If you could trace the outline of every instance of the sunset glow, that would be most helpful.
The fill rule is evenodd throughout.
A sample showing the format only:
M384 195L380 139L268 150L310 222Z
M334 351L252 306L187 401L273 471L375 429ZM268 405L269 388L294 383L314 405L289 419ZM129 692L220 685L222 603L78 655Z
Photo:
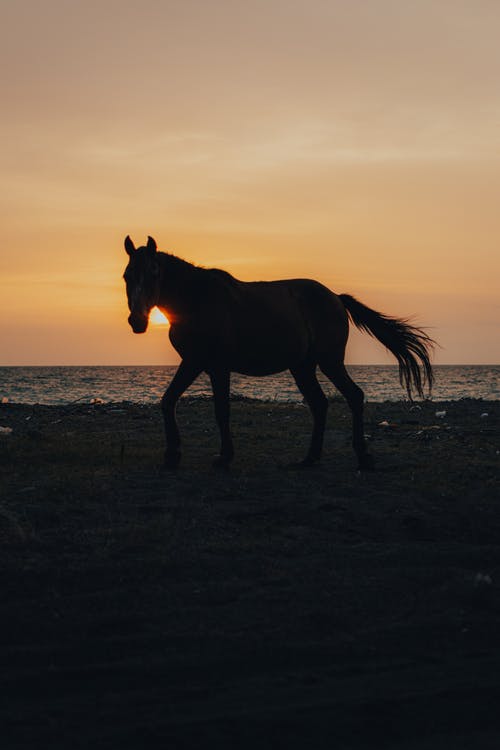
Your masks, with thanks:
M158 307L154 307L151 311L149 318L150 323L156 326L168 326L169 322L167 318L161 311Z
M5 4L0 59L6 73L1 82L2 204L0 364L158 364L179 362L167 336L132 336L122 275L127 262L122 242L128 233L139 244L154 235L160 248L199 265L223 268L243 280L311 277L337 292L353 294L387 315L411 316L439 341L436 363L496 363L499 359L500 136L498 126L500 111L500 4L481 0L349 3L339 0L259 1L170 2L115 0L79 3L29 1ZM391 362L379 345L353 331L346 361L353 363Z

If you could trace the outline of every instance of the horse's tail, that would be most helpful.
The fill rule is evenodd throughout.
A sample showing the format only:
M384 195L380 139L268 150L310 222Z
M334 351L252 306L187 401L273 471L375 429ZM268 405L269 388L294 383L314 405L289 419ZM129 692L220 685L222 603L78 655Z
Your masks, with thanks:
M359 329L367 332L376 338L391 351L399 363L399 376L401 385L405 387L409 398L412 399L412 389L416 390L420 397L424 398L424 387L426 383L430 394L433 383L433 373L430 361L430 355L435 342L427 335L423 329L410 324L407 319L399 319L384 315L362 304L350 295L339 294L351 320Z

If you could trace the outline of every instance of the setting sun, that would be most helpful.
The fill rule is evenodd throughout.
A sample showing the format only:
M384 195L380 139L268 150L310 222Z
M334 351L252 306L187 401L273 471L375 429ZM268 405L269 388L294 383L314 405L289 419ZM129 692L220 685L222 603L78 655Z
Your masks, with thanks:
M151 311L149 318L150 323L156 325L169 325L169 322L167 318L161 311L158 307L154 307Z

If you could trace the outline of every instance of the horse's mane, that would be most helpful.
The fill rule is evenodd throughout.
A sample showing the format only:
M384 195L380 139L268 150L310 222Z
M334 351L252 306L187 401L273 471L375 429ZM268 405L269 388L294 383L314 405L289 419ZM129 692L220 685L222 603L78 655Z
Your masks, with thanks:
M197 266L185 260L184 260L173 254L159 251L157 255L161 266L168 267L171 272L176 273L195 273L198 268Z
M216 268L207 268L209 269L201 268L214 276L218 276L222 280L235 282L235 277L228 272L224 270Z
M184 276L198 277L198 279L202 284L204 275L209 274L213 279L214 277L227 282L234 282L235 278L228 272L224 270L216 268L207 268L189 262L173 254L164 252L158 252L160 263L164 269L168 268L168 272Z

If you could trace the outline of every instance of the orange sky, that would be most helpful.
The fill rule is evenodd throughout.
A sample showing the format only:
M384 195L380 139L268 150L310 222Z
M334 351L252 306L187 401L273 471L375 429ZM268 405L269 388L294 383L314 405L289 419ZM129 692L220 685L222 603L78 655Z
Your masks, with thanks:
M134 336L129 328L122 272L127 262L122 239L129 233L138 245L153 234L159 246L197 263L225 268L244 280L303 276L316 278L338 292L349 292L388 315L414 315L441 342L437 363L499 363L500 193L500 4L494 0L345 1L325 0L182 0L85 0L30 0L2 3L1 82L1 223L0 364L148 364L177 362L164 329L152 329L144 336ZM392 362L381 347L355 334L349 349L350 363Z

